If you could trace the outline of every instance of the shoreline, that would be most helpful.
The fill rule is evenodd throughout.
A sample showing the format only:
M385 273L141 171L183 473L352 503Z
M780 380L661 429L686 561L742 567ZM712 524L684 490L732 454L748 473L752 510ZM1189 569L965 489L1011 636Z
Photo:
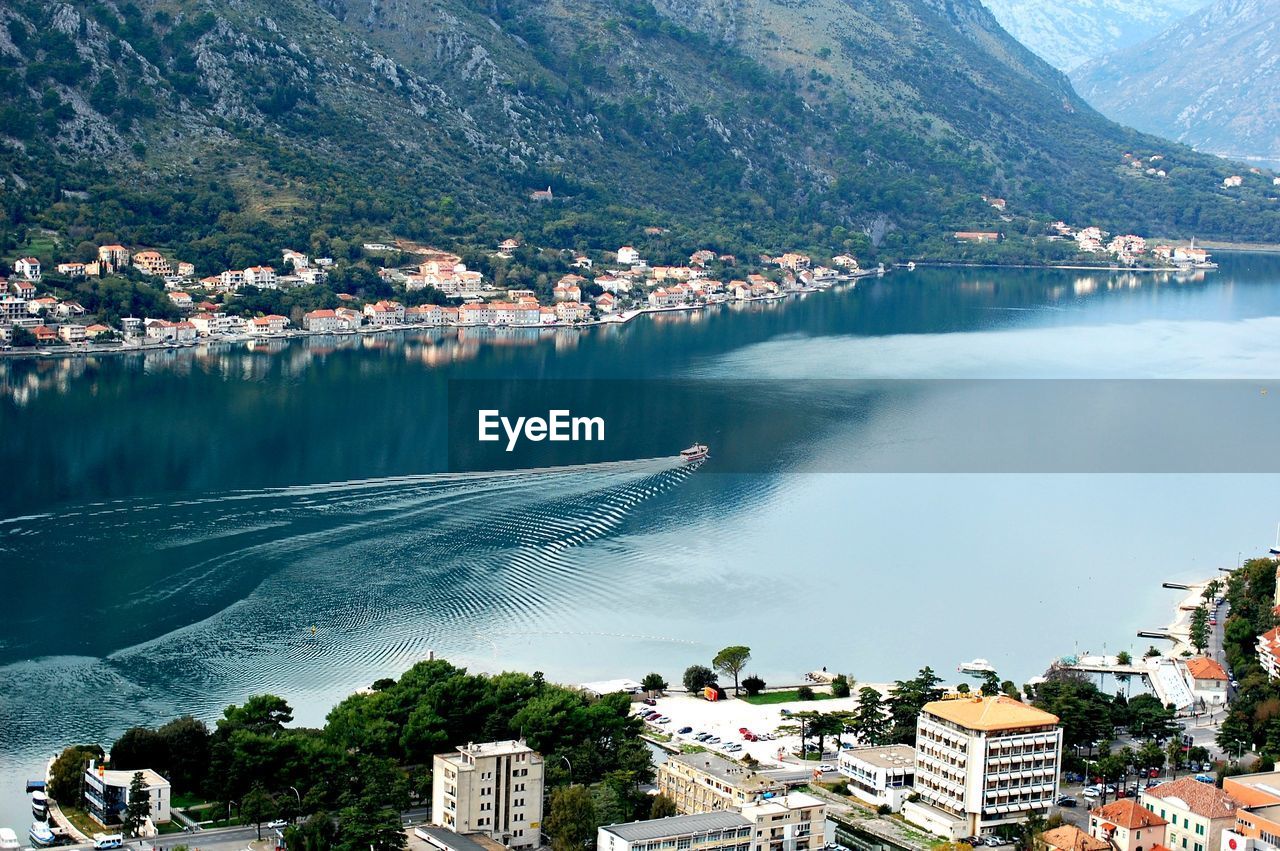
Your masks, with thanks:
M1106 266L1075 264L1024 264L976 263L956 261L914 261L917 267L925 266L935 268L982 268L1005 269L1046 269L1112 272L1145 272L1156 273L1213 271L1213 268L1198 268L1185 269L1175 266L1147 267L1127 267L1110 265ZM1275 250L1280 251L1280 246Z
M863 271L857 274L841 276L825 286L813 286L786 292L741 299L730 299L709 303L636 308L598 319L581 322L528 325L450 324L442 325L402 324L387 326L373 326L342 332L294 329L275 334L257 336L239 335L231 337L201 337L191 341L165 341L105 347L61 347L0 351L0 360L56 360L137 354L194 349L206 349L211 346L293 341L302 338L345 338L409 332L454 332L476 330L544 332L549 331L583 331L605 326L624 326L640 316L656 314L697 312L732 304L747 304L763 302L784 302L793 298L822 293L867 277L880 277L880 271Z

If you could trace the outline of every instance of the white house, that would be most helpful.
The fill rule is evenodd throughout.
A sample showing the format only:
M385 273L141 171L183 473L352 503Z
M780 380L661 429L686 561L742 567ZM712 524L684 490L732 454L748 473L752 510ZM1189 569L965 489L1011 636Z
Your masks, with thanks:
M633 247L629 246L621 246L617 252L617 263L624 265L631 266L640 264L640 257L637 250Z
M245 286L253 286L263 289L276 289L278 285L278 279L274 268L267 266L253 266L242 271Z
M13 268L16 275L19 275L29 281L41 281L41 265L39 259L32 257L25 257L15 261Z

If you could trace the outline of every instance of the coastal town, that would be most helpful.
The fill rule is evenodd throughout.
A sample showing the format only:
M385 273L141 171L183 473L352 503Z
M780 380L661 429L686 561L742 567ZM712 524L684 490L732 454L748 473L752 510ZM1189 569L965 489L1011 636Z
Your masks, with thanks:
M311 334L352 334L414 328L473 327L584 327L604 323L623 323L648 312L696 310L724 303L775 300L819 290L867 274L852 255L835 255L826 266L797 251L755 258L749 263L704 249L693 252L685 265L651 265L630 245L596 258L575 252L564 258L569 268L542 297L530 287L500 289L454 254L415 246L365 242L362 249L368 258L403 252L419 261L409 266L377 266L376 275L405 298L360 298L348 292L331 292L334 307L318 307L293 316L228 309L227 303L239 294L324 286L336 264L333 258L311 256L289 249L282 250L280 266L258 265L197 278L194 266L151 249L133 249L117 244L97 245L95 260L57 263L56 279L45 275L39 258L24 255L12 263L13 276L0 281L0 346L45 354L138 349L147 347L193 345L198 341L259 339ZM175 317L120 316L113 322L95 316L57 283L126 274L140 276L149 285L162 290ZM495 258L508 259L522 246L513 238L496 245Z
M403 241L361 243L358 263L283 248L277 261L198 276L195 265L157 250L110 243L79 249L90 258L55 262L51 274L37 256L19 255L10 262L11 276L0 279L0 353L51 356L189 346L202 342L277 339L306 335L342 335L429 328L578 328L624 323L644 314L707 309L721 304L779 300L887 271L883 263L865 270L851 253L819 258L794 250L742 259L703 248L693 251L680 266L651 262L632 245L594 253L529 247L510 237L489 249L486 259L502 265L527 248L552 256L560 269L540 288L500 285L464 262L461 255ZM1074 227L1059 220L1049 225L1044 241L1067 243L1083 265L1062 264L1062 268L1092 268L1087 259L1103 255L1113 269L1189 272L1217 268L1207 250L1191 245L1155 244L1136 234L1112 235L1096 226ZM155 292L165 315L99 315L76 299L78 283L122 277ZM306 291L313 308L271 313L253 295ZM377 293L334 284L334 276L357 266L376 275L382 289ZM956 231L957 243L1001 243L1005 235L998 231ZM983 196L983 200L1005 219L1006 199Z
M1136 661L1127 654L1065 656L1021 687L1001 678L986 659L961 662L951 683L928 668L892 684L861 683L825 667L805 672L801 682L771 686L752 673L750 647L726 646L706 665L692 664L675 685L659 674L555 687L564 707L599 708L601 723L628 725L651 752L651 764L618 774L589 764L568 730L555 726L511 738L467 739L434 751L424 785L367 844L376 851L522 851L544 847L601 851L836 851L921 851L983 847L1044 851L1273 851L1280 846L1280 774L1271 769L1271 745L1241 741L1234 713L1280 679L1280 539L1266 555L1194 584L1164 583L1184 593L1168 627L1138 635L1168 643ZM36 846L69 845L102 851L136 841L145 849L191 843L215 851L303 848L320 815L305 816L311 797L291 785L295 777L242 765L261 780L235 800L211 791L217 783L188 773L176 783L145 759L174 760L164 741L170 726L129 730L111 750L74 746L50 761L46 777L27 782L34 817L29 837ZM428 688L433 678L471 677L478 688L543 687L537 675L472 675L432 657L399 682L388 680L347 700L330 718L324 736L363 735L331 728L343 712L391 713L405 690ZM259 748L251 736L232 746L229 730L246 723L284 735L289 709L280 698L261 696L227 710L213 734L214 747ZM201 722L179 719L186 736L210 736ZM537 714L513 705L514 718L536 726ZM224 780L242 789L249 779L231 774ZM1259 622L1272 626L1256 635L1243 635ZM344 809L338 829L357 816ZM477 716L470 724L502 728ZM1088 702L1113 716L1100 720ZM625 806L607 796L632 796Z

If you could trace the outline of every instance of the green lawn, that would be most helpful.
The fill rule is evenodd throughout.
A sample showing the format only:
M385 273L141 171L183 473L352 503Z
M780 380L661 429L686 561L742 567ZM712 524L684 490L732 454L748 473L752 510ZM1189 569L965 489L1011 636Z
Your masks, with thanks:
M787 690L783 691L766 692L753 696L742 695L739 699L754 705L762 705L797 702L801 701L797 690ZM816 701L831 699L834 697L829 693L815 691L812 699Z
M61 810L64 816L79 830L88 837L92 837L96 833L103 833L105 828L92 819L84 809L62 806Z
M175 809L186 809L208 805L210 802L198 796L191 793L173 794L171 803L171 807Z

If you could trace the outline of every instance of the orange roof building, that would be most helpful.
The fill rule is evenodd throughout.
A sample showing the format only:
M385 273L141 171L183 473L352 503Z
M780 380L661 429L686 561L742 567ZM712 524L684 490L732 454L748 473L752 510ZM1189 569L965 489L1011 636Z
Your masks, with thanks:
M1106 841L1095 838L1074 825L1065 824L1059 827L1041 833L1039 837L1048 851L1111 851L1111 845Z
M1150 851L1154 844L1162 843L1165 837L1167 821L1145 807L1136 798L1124 798L1090 811L1089 828L1090 836L1109 845L1113 844L1118 851Z
M907 820L936 834L955 838L968 835L982 835L1002 825L1021 823L1032 815L1047 816L1057 796L1062 737L1057 716L1004 695L933 701L924 706L917 720L915 800L903 803L902 814Z

